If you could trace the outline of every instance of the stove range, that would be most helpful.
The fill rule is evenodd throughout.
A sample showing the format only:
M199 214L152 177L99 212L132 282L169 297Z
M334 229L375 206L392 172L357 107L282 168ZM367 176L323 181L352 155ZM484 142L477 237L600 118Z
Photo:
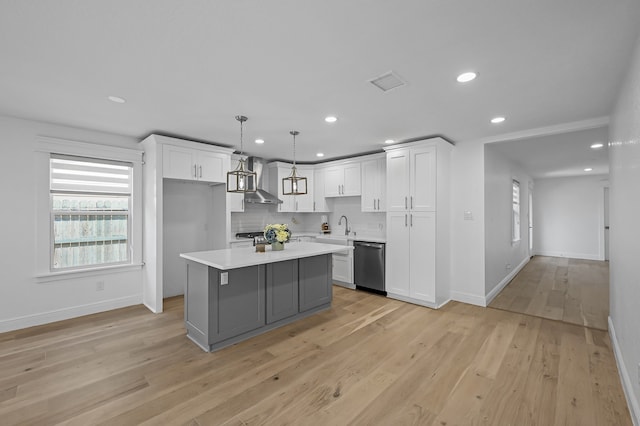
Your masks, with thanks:
M263 231L256 231L252 232L243 232L237 233L235 234L236 238L243 238L252 239L256 237L261 237L265 234L264 233Z

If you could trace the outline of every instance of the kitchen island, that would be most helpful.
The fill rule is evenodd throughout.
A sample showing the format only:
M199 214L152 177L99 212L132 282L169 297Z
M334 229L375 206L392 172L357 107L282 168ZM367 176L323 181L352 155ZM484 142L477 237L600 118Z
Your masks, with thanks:
M213 351L238 342L329 308L332 300L332 254L354 249L352 247L328 244L298 242L288 243L283 251L256 252L254 247L205 251L179 254L187 263L187 275L185 293L185 325L188 337L205 351Z

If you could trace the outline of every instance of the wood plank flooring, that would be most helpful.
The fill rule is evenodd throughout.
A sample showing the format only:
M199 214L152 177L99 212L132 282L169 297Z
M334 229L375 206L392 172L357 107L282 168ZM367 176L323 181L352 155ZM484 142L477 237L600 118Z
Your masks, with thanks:
M438 311L335 286L332 309L209 355L184 337L182 297L167 300L163 314L155 315L137 306L0 335L0 424L5 425L29 424L100 425L438 425L631 425L607 332L509 312L452 302Z
M490 307L581 325L602 330L608 330L609 302L609 262L553 257L535 256L500 293L491 303Z

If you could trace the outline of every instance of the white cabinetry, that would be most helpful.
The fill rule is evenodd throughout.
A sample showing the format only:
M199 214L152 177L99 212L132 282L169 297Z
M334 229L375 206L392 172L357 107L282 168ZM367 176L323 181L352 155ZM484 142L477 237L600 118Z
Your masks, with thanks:
M172 282L170 271L180 270L184 265L176 253L212 249L225 248L230 237L230 213L227 207L226 174L230 167L231 149L158 135L151 135L140 142L145 152L145 164L143 168L143 206L144 211L143 232L143 277L142 302L154 312L163 312L163 296L176 286L184 283ZM184 233L180 233L180 238L174 238L176 226L181 230L197 233L199 242L195 242ZM181 205L182 200L198 200L198 205ZM181 207L187 214L180 213Z
M386 161L384 157L362 160L361 167L361 210L364 212L382 212L386 210L385 198L386 192Z
M357 196L361 195L361 179L360 162L349 162L332 166L325 169L325 197Z
M384 148L387 152L387 219L386 286L388 296L436 308L449 301L449 271L450 267L449 246L449 162L452 146L441 138L434 138L428 140L394 147Z
M314 212L330 212L325 196L325 168L315 168L314 173L314 189L313 193L314 199Z
M283 195L282 179L290 176L292 164L277 162L268 164L269 169L270 189L274 192L277 187L277 197L283 201L278 207L278 212L314 212L314 197L313 193L314 183L314 172L312 166L297 165L298 175L307 179L307 194L301 195Z
M226 182L225 175L225 162L228 162L228 154L222 154L202 149L195 149L172 145L163 145L163 152L162 177L184 180L195 180L207 182L220 183Z

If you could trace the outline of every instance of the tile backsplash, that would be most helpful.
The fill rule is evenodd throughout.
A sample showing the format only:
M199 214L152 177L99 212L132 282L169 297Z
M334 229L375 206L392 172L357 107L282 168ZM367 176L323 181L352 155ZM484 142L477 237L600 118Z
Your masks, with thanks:
M362 212L360 197L343 197L341 198L329 198L328 203L333 212L329 213L279 213L275 205L256 205L246 204L244 212L231 213L231 235L235 235L235 233L262 230L267 224L276 223L287 223L292 232L320 232L322 215L327 215L329 224L332 234L344 235L345 224L337 225L341 215L347 216L350 229L358 236L386 237L386 218L385 213Z

